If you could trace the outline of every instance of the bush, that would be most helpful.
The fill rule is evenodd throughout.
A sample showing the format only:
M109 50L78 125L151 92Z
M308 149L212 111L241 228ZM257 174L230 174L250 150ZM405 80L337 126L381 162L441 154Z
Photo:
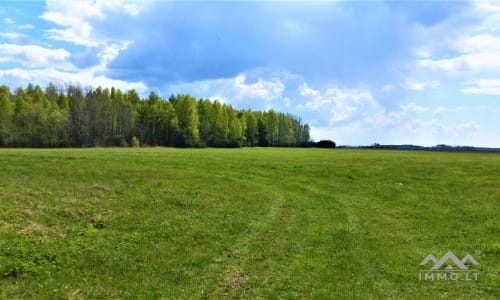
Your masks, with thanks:
M108 137L105 142L105 146L118 147L127 147L128 145L127 141L125 139L122 135L113 135L115 136Z
M135 136L133 136L131 140L131 146L134 147L140 147L140 143L139 139Z
M319 140L321 141L317 142L315 146L319 148L335 148L336 146L335 142L331 140Z

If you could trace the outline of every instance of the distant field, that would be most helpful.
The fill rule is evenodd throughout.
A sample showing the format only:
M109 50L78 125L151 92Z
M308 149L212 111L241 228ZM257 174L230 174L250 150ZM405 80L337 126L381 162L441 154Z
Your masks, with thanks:
M0 299L47 299L130 298L141 299L258 298L371 299L500 298L500 154L301 149L160 149L118 149L0 150ZM449 249L460 259L469 253L478 261L479 279L470 281L419 281L420 262L432 252L439 260Z

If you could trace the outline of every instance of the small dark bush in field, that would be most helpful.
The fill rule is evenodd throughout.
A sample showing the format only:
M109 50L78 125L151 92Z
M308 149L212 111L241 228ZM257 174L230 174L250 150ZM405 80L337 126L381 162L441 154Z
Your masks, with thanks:
M322 148L334 148L336 147L336 143L334 141L330 140L321 140L315 144L315 147Z

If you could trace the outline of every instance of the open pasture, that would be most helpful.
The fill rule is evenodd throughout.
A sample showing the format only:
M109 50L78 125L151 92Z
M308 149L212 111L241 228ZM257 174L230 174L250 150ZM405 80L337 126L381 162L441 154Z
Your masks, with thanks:
M47 299L105 299L128 298L143 299L256 298L373 299L500 298L500 155L495 153L464 153L273 148L217 149L123 149L68 149L46 150L8 149L0 150L0 299ZM469 253L478 261L480 273L478 280L419 280L420 262L432 252L438 259L449 250L461 258Z

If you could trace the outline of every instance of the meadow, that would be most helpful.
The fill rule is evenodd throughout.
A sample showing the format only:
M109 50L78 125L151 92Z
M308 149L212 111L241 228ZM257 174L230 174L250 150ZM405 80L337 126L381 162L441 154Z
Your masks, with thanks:
M223 149L122 148L94 148L90 149L0 149L0 299L219 299L223 298L302 299L500 299L500 155L496 153L467 153L326 149L262 148ZM439 258L449 250L462 259L468 252L478 261L480 273L478 280L419 280L420 263L430 252Z

